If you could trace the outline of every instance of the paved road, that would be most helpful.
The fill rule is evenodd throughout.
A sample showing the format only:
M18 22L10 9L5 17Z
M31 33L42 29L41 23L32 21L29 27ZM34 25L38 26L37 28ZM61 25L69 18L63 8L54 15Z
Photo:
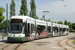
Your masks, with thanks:
M0 42L0 50L75 50L75 44L72 43L73 39L75 38L75 34L71 34L73 33L70 34L66 36L62 36L56 37L47 38L36 40L30 42L18 43L10 43Z
M4 36L0 36L0 42L5 41L3 42L7 41L7 36L2 37ZM2 38L3 38L3 39L2 40Z

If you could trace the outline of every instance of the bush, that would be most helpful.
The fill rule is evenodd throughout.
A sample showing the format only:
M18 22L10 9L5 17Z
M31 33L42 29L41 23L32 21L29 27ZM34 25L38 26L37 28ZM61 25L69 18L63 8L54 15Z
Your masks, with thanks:
M8 35L8 31L5 35L6 37Z
M73 40L73 43L75 43L75 40Z

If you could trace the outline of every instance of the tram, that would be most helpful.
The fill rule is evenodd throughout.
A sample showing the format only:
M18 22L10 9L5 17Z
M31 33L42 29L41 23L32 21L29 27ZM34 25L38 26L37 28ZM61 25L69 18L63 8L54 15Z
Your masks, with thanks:
M36 39L47 37L55 36L59 36L60 35L60 31L63 31L61 25L59 24L48 22L36 19L34 19L28 16L12 16L11 19L10 28L10 32L8 34L8 38L7 36L8 42L22 42ZM69 30L69 26L65 26L65 28L63 25L63 28L67 29L66 30L66 34L70 33L69 32L68 28Z

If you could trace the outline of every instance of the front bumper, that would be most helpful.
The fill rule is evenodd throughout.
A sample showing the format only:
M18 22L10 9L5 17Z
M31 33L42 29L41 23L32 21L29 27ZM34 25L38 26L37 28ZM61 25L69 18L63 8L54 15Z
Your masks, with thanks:
M8 37L8 42L24 42L25 41L25 37Z

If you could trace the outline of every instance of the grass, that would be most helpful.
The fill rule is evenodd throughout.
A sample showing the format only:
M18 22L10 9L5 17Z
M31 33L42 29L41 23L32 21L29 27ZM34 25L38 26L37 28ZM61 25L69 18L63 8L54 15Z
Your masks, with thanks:
M71 33L75 33L75 32L68 32Z
M1 37L3 34L0 34Z
M6 36L9 34L7 33L5 34L0 34L0 36L4 36L2 35Z
M75 40L73 40L73 43L75 43Z

